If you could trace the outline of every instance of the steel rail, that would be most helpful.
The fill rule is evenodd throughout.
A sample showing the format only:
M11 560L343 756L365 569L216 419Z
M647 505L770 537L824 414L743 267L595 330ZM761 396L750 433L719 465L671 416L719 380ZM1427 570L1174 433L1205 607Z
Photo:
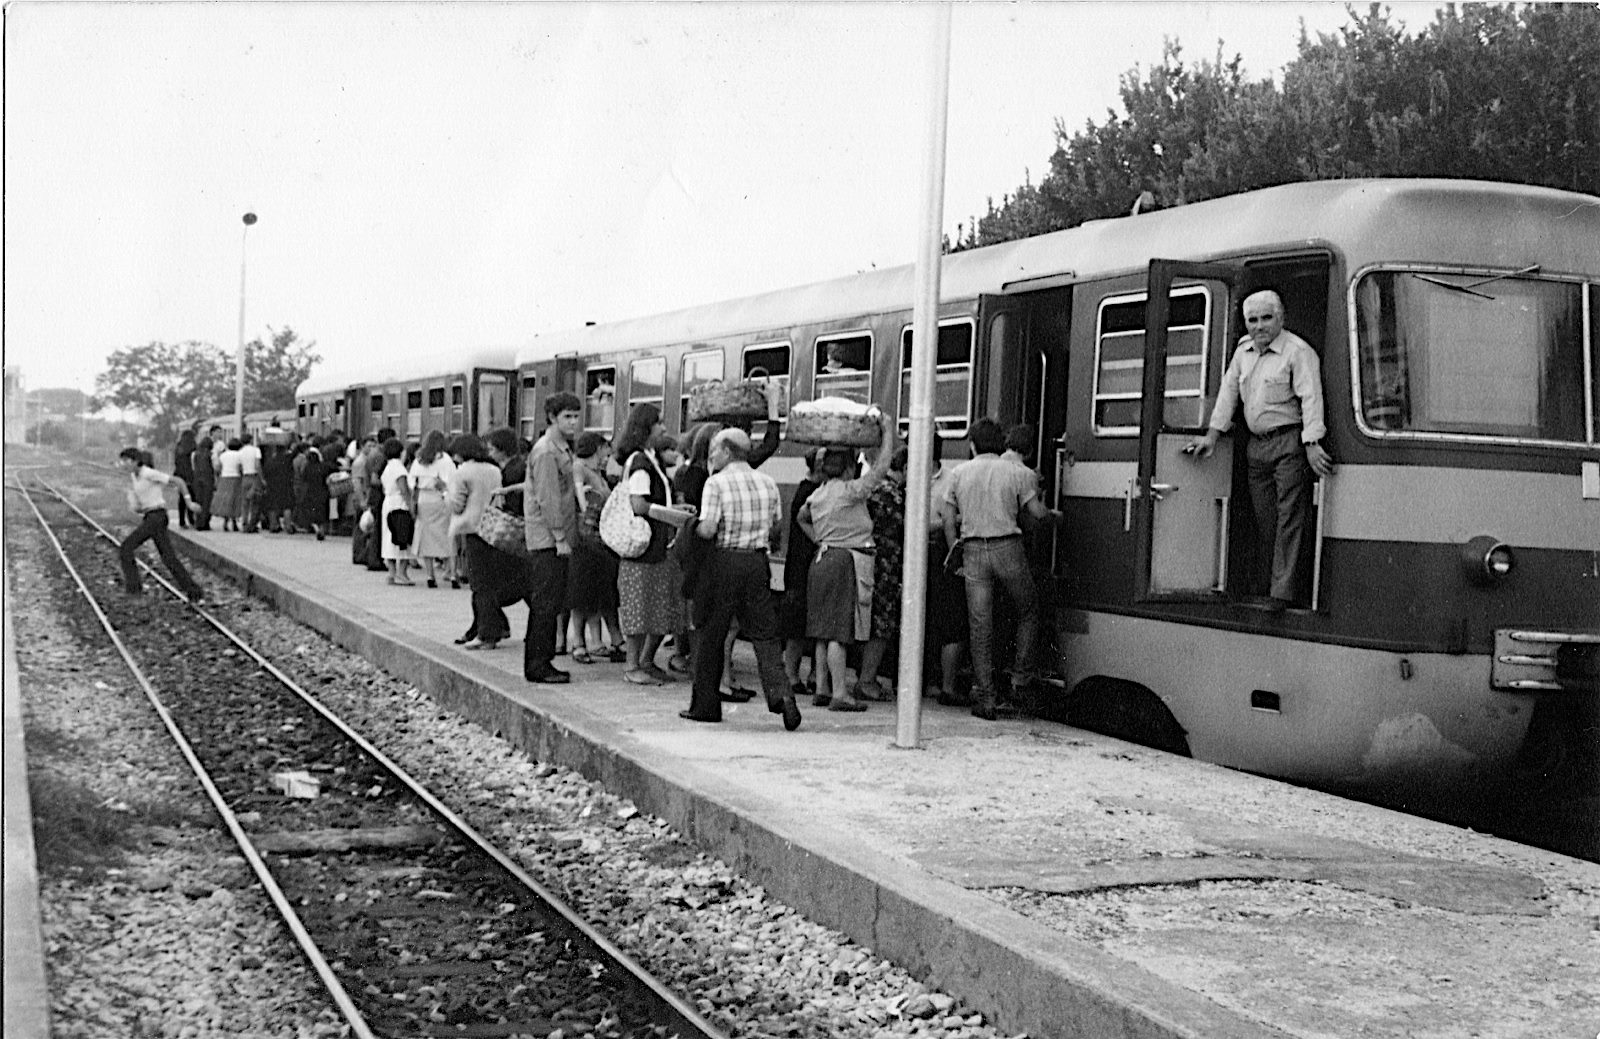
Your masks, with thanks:
M585 941L598 950L602 957L621 967L628 980L645 990L663 1007L675 1025L702 1039L728 1039L714 1025L574 911L562 898L544 886L399 765L202 606L188 605L264 670L370 756L484 856L492 860L554 912ZM102 525L49 484L39 480L42 487L75 512L104 538L116 540ZM141 560L140 565L174 597L186 602L176 586Z
M61 560L111 640L113 645L163 723L262 886L288 926L302 952L326 987L353 1034L361 1039L377 1039L270 871L152 684L125 645L98 601L68 557L65 549L34 501L27 487L19 480L17 486ZM94 525L103 536L110 537L109 533L51 487L44 485L46 489ZM162 580L167 590L181 599L176 589Z

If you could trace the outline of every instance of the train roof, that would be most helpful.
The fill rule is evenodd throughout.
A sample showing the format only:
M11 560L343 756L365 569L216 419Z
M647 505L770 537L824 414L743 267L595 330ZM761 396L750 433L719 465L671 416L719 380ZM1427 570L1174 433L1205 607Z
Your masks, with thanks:
M1268 250L1347 245L1353 265L1366 255L1394 261L1449 262L1452 247L1479 264L1489 254L1522 266L1538 262L1548 271L1600 273L1600 198L1553 189L1493 182L1441 179L1320 180L1283 185L1133 216L1091 221L1070 229L944 256L941 271L941 300L947 302L1024 287L1036 279L1084 279L1144 268L1152 258L1203 260ZM727 335L754 334L831 317L908 309L914 301L915 266L904 265L667 313L540 335L516 354L518 366L570 352L582 354L707 340Z
M296 399L355 388L447 377L474 369L497 369L509 371L516 366L516 348L503 346L472 348L443 348L431 354L396 358L377 357L366 363L314 373L297 388Z

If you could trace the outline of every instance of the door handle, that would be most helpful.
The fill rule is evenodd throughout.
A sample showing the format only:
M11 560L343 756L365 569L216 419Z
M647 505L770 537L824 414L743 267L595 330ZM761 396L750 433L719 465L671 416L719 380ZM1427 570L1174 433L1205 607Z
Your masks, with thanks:
M1150 483L1149 488L1152 498L1157 501L1163 500L1165 494L1177 492L1180 488L1176 485L1160 483Z

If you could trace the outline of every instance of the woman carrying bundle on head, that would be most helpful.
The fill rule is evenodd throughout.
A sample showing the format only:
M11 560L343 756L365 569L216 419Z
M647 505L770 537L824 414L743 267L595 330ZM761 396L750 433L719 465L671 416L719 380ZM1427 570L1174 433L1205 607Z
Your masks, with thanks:
M851 696L846 681L847 653L851 644L871 637L871 612L875 565L873 523L866 502L887 471L895 452L897 437L895 422L880 415L881 439L876 458L866 473L857 477L856 448L828 447L821 461L823 484L811 494L797 516L800 526L818 547L809 575L807 601L807 634L818 643L819 670L814 704L835 711L864 711L867 705Z

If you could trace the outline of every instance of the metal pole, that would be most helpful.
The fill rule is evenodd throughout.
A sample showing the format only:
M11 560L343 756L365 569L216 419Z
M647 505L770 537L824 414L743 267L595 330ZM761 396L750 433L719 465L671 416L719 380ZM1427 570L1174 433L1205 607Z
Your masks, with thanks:
M235 419L236 435L242 435L244 431L244 394L246 363L245 324L246 284L246 249L249 227L257 222L257 216L252 212L246 212L243 216L244 228L241 241L241 273L238 336L236 356Z
M922 231L916 264L907 479L898 687L896 748L918 747L922 704L924 633L928 554L926 550L934 427L934 397L941 273L942 220L951 36L951 6L946 2L932 7L932 46L930 50L930 83L923 190Z

